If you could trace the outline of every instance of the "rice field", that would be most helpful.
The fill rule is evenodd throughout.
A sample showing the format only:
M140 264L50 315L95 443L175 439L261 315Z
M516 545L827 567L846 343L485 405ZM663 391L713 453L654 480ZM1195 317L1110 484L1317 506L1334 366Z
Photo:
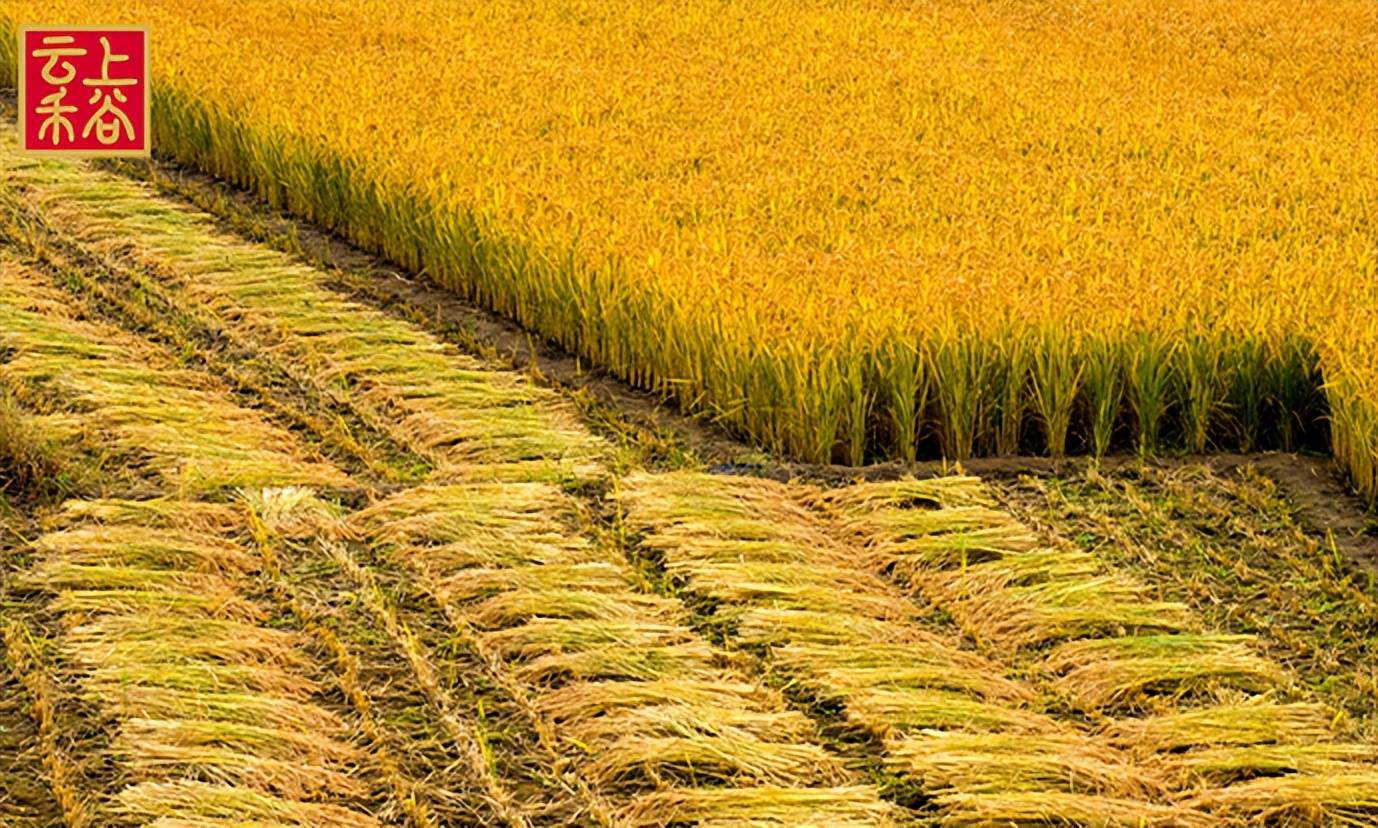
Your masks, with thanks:
M788 9L766 3L442 3L140 0L109 9L58 0L43 7L56 20L149 23L156 31L154 125L162 151L233 181L498 311L630 382L666 394L770 448L812 462L990 454L1329 447L1370 497L1375 486L1375 384L1374 114L1359 91L1373 86L1378 12L1362 0L1263 0L1005 4L808 3ZM33 14L32 4L10 1L0 11L12 24Z
M1126 5L851 4L672 6L348 4L158 4L109 9L153 23L161 147L316 221L758 441L723 452L650 427L530 361L518 365L423 302L384 301L369 281L412 278L310 254L302 225L215 181L181 192L166 168L22 157L6 110L0 135L0 824L21 828L452 828L861 828L865 826L1378 826L1378 546L1363 490L1365 333L1365 156L1338 151L1371 117L1348 102L1373 13L1333 3L1299 16L1269 3L1220 2L1240 23L1226 27L1197 0L1157 0L1138 16ZM457 52L453 67L409 66L470 93L378 133L376 103L408 99L368 73L442 38ZM1321 446L1327 438L1352 475L1292 453L1152 459L1153 450ZM861 469L789 461L928 457L968 461ZM303 82L284 100L249 82L290 64ZM973 460L973 454L1109 452L1097 461ZM273 46L232 61L233 37L252 29ZM1031 203L1002 224L979 220L1001 201ZM1311 98L1272 82L1318 70ZM353 84L358 106L338 107L334 83ZM907 212L921 182L942 194ZM745 37L770 45L748 56L730 48ZM1072 114L1064 105L1090 93L1098 105ZM232 199L266 223L236 222ZM1245 165L1244 137L1269 160ZM1284 215L1310 240L1273 230ZM656 109L625 103L659 89ZM0 0L0 20L30 11ZM1026 43L1059 32L1036 56ZM1157 114L1132 132L1123 117Z

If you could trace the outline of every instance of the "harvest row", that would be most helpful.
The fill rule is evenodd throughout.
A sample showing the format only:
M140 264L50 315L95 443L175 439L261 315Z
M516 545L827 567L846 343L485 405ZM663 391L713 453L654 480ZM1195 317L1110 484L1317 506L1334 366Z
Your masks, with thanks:
M95 419L119 414L127 398L100 394L111 377L129 378L158 393L117 423L125 430L75 436L89 450L117 443L147 460L143 483L179 493L150 500L71 501L35 543L36 564L12 579L9 588L33 602L30 618L41 643L32 657L11 643L9 657L28 675L52 674L53 703L90 731L81 752L122 757L115 767L87 767L72 750L54 758L49 782L72 807L71 824L148 824L161 818L211 825L269 821L306 825L427 824L439 801L473 790L477 823L646 825L750 819L767 824L890 824L893 806L817 742L813 723L745 675L683 624L684 608L647 592L617 549L582 535L574 501L551 484L515 481L412 488L342 523L300 483L314 475L323 487L348 487L343 473L292 452L292 437L215 394L183 401L175 394L192 379L159 350L101 323L76 318L82 312L32 271L9 261L4 279L4 383L40 403L38 379L67 366L54 343L81 350L89 364L67 374L63 400L83 404ZM502 727L533 731L529 757L484 758L484 751L513 741L470 733L468 777L442 790L399 775L398 760L382 755L372 716L389 717L354 686L358 671L342 640L329 686L319 676L332 668L275 618L288 611L304 626L313 618L283 579L284 544L304 542L357 580L365 603L397 640L420 685L433 687L437 651L414 653L415 635L397 621L354 556L379 554L406 563L494 689L478 711L510 708L522 714ZM158 471L209 452L224 439L246 454L235 477L170 477ZM182 415L209 424L178 442L153 439ZM495 766L538 768L547 781L534 787L515 776L480 780ZM432 689L429 716L474 716ZM267 604L255 587L264 576L277 584ZM259 443L281 450L265 460L254 449Z
M1250 638L1205 632L1186 605L1148 601L1139 585L1088 555L1047 545L993 504L979 482L968 477L860 485L825 491L747 479L684 473L634 476L625 481L618 498L626 505L628 526L687 589L710 598L743 646L763 648L774 669L824 703L841 704L847 718L884 741L890 764L922 781L945 822L1032 824L1047 819L1075 824L1161 825L1253 823L1259 819L1360 821L1373 818L1378 749L1334 731L1335 712L1313 702L1278 703L1274 697L1290 683L1280 665L1258 655ZM926 627L906 592L943 610L978 649L963 652L962 636Z

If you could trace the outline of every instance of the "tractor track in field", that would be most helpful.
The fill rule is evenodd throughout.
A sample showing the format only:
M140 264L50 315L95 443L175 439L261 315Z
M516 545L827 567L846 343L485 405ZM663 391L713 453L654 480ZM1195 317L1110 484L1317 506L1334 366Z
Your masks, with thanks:
M337 826L758 824L1041 823L1136 825L1243 824L1268 813L1352 818L1378 812L1348 791L1378 780L1366 727L1339 729L1316 699L1364 718L1352 695L1296 685L1288 668L1325 669L1307 626L1277 640L1214 615L1197 594L1157 588L1174 574L1138 552L1150 543L1132 532L1078 552L1063 532L1107 528L1090 513L1046 520L1020 470L1069 468L1019 460L971 462L992 477L991 488L932 463L857 471L772 463L566 359L362 259L313 263L337 240L286 232L207 180L162 165L119 168L211 209L220 222L92 166L10 163L1 198L9 216L0 305L20 330L0 370L38 426L72 437L60 403L66 365L84 412L114 414L105 430L75 432L86 448L138 458L129 479L89 486L61 508L44 505L15 562L27 615L9 626L11 683L0 673L0 717L25 702L33 759L11 771L22 780L42 770L69 826L184 817L208 826L252 818ZM134 701L99 700L106 663L144 675L160 664L140 637L144 603L178 607L165 622L187 665L244 682L240 699L279 718L272 732L229 730L226 700L158 673L140 687L165 714L151 723ZM1159 542L1187 547L1201 536L1219 505L1198 501L1199 523L1172 524ZM1364 594L1339 563L1312 574L1339 595ZM246 647L214 648L203 630L235 629ZM206 425L173 441L150 438L188 421ZM1217 718L1215 736L1172 734ZM1347 644L1365 631L1352 622L1330 631ZM1190 668L1165 675L1160 647ZM1125 493L1147 526L1164 520ZM269 241L293 255L244 242L236 233ZM1362 550L1363 522L1342 524ZM1309 550L1303 530L1278 542ZM52 737L59 721L83 743ZM1323 521L1315 503L1297 514Z

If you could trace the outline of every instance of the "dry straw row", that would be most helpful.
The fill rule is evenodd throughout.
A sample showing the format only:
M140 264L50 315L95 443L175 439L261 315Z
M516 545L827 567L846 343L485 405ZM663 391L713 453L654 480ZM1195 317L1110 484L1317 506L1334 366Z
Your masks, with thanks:
M592 543L579 532L575 502L550 484L529 482L421 487L394 496L351 517L351 529L415 573L448 608L457 625L470 630L484 660L512 678L592 791L617 806L610 821L624 825L663 825L691 821L706 824L799 825L890 825L890 807L817 742L810 720L786 708L777 695L747 680L689 626L680 602L649 593L617 551Z
M109 326L76 318L70 299L37 274L7 257L0 260L0 385L38 415L29 418L41 427L89 437L88 443L119 454L127 468L152 474L171 490L205 491L234 486L306 483L329 486L348 484L341 472L306 457L289 435L267 424L258 415L230 403L225 387L203 375L176 368L162 352L145 342Z
M435 661L398 613L395 600L379 584L372 572L360 565L346 544L340 541L339 510L302 486L241 492L241 497L253 524L256 542L278 592L283 595L309 635L320 642L333 656L342 687L357 712L362 728L375 747L375 755L401 806L417 826L449 824L429 806L436 803L465 809L467 816L516 828L529 828L533 821L495 765L478 719L486 715L471 704L461 704L448 689L443 672L450 664ZM430 706L424 718L434 726L446 771L419 780L408 777L380 746L389 741L384 705L377 705L359 678L365 666L348 641L337 635L332 617L339 609L333 600L328 606L315 605L305 596L314 586L288 576L290 559L310 561L307 578L313 577L323 559L335 564L358 588L340 600L359 603L387 634ZM415 711L392 709L391 714L414 718ZM432 742L432 735L418 737Z
M1134 754L1138 763L1157 778L1170 800L1223 821L1290 820L1299 823L1374 819L1377 800L1364 790L1378 785L1378 753L1372 746L1346 743L1335 731L1335 715L1318 704L1276 702L1274 697L1289 681L1283 667L1260 655L1253 637L1200 631L1195 614L1184 605L1153 600L1141 585L1083 552L1045 546L1015 519L998 509L978 479L958 477L854 485L807 498L865 553L865 558L916 593L935 601L971 635L1008 659L1028 654L1055 693L1094 718L1139 713L1143 718L1106 719L1099 736Z
M946 478L934 481L903 481L853 486L815 497L816 504L835 513L839 528L900 583L942 605L973 638L1005 654L1058 644L1043 661L1043 668L1058 677L1057 689L1087 711L1100 714L1142 703L1145 693L1173 696L1223 680L1243 690L1267 690L1281 680L1280 668L1253 655L1247 638L1198 633L1192 613L1182 604L1150 600L1144 588L1130 577L1105 569L1095 557L1080 551L1048 548L1010 515L993 507L976 478Z
M591 471L602 444L585 430L564 401L515 373L485 369L480 362L408 323L345 298L326 287L327 276L282 254L223 234L203 213L159 198L146 186L75 163L26 164L7 155L10 176L27 186L26 195L42 214L96 252L134 256L139 267L156 269L158 277L144 281L154 291L177 285L172 299L211 328L269 354L294 378L353 408L370 423L435 465L442 480L447 467L485 463L493 475L517 474L525 478L542 469L552 475ZM12 151L12 137L6 133L3 147Z
M839 542L827 521L800 501L801 489L769 481L688 473L633 475L622 482L617 494L627 524L646 552L663 558L665 570L690 590L717 602L716 615L729 622L740 643L766 648L771 665L822 703L840 703L848 719L885 740L888 764L917 781L936 801L940 820L950 824L984 824L992 818L1022 823L1056 819L1079 824L1085 814L1100 814L1107 825L1174 825L1194 820L1190 812L1149 801L1159 792L1159 780L1121 747L1037 711L1033 689L1006 676L1002 666L964 648L954 632L925 623L916 606L859 547ZM985 529L983 515L956 508L950 525L991 545L1002 539Z
M363 828L380 825L362 802L368 787L357 776L366 756L348 741L348 725L319 703L324 690L309 677L311 669L299 634L269 626L267 612L247 596L261 563L246 542L244 514L235 507L166 499L149 501L74 501L64 506L34 545L36 564L17 579L17 587L48 595L47 610L59 618L62 631L56 643L63 690L93 705L113 729L109 754L116 772L113 789L99 793L98 806L108 821L219 826L261 824Z

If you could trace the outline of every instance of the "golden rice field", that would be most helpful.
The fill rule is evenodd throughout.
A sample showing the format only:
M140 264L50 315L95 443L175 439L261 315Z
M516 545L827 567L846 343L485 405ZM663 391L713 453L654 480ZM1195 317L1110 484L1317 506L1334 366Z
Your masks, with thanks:
M1366 93L1378 84L1378 10L1367 0L1155 0L897 3L519 2L235 0L91 2L5 0L0 17L151 24L154 37L156 143L165 153L228 178L499 311L634 384L666 393L770 448L812 461L1185 447L1193 451L1331 444L1361 490L1378 495L1378 262L1373 205L1378 204L1378 114Z
M1378 109L1378 6L1346 0L1195 0L665 3L222 0L104 4L0 0L0 79L15 69L11 28L22 21L148 23L152 30L157 162L34 159L18 152L12 99L0 92L0 826L7 828L1216 828L1378 827L1378 226ZM559 345L515 359L471 305L485 305ZM728 426L726 436L581 369L593 364ZM975 460L975 455L1097 454L1087 461ZM828 464L939 457L967 461L851 468Z
M1008 473L862 481L820 475L786 482L713 468L714 459L625 432L564 388L469 348L458 333L355 288L347 266L319 267L289 245L249 241L213 215L167 192L156 168L143 180L97 163L23 158L8 120L0 130L0 768L0 824L22 828L585 828L862 828L866 826L1361 826L1378 824L1378 559L1357 500L1308 511L1279 474L1298 458L1239 468L1129 462L1033 476Z

